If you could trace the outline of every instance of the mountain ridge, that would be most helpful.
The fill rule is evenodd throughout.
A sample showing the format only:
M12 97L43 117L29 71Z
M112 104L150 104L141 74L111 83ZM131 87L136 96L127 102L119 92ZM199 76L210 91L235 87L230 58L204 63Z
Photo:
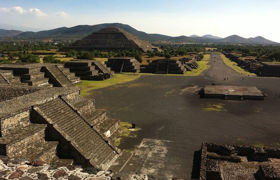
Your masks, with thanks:
M49 30L40 31L36 32L29 31L5 30L0 28L0 38L2 39L9 38L15 40L47 40L45 39L52 40L73 40L73 41L81 39L88 35L92 33L108 27L117 27L122 29L138 37L143 40L149 41L155 43L178 43L182 44L189 43L200 43L204 44L208 43L215 44L241 44L264 45L275 45L279 43L268 40L261 36L259 36L252 38L244 38L240 36L236 35L232 35L225 38L214 36L209 34L202 36L183 36L185 35L175 37L161 34L149 34L145 32L138 30L128 25L119 23L103 23L105 24L89 25L79 25L71 27L61 27Z

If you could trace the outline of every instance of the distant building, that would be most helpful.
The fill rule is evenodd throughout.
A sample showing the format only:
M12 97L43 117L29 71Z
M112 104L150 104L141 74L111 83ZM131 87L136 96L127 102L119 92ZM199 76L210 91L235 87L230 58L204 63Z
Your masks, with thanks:
M150 51L159 50L159 48L155 47L148 42L146 41L141 40L135 36L119 28L113 27L109 27L93 33L90 35L84 38L73 43L69 48L70 49L83 50L103 50L107 51L114 50L138 50L144 52Z

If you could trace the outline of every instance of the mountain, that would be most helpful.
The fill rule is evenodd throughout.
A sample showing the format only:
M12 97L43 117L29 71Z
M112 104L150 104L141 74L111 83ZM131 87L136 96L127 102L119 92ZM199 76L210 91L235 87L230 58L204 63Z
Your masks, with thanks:
M225 38L222 38L208 34L201 37L195 35L189 36L179 36L175 37L159 34L149 34L142 31L138 31L138 30L128 25L119 23L105 23L107 24L89 25L80 25L68 28L69 27L62 27L54 29L36 32L28 31L27 32L13 31L4 32L5 30L0 31L0 38L2 39L7 37L11 37L15 40L70 40L72 41L79 40L89 35L94 32L96 32L102 29L110 27L116 27L124 30L143 40L149 41L155 43L178 43L182 44L195 43L201 43L205 44L209 43L214 44L243 44L260 45L258 44L265 45L274 45L279 43L268 40L260 36L253 38L244 38L237 35L233 35Z
M202 37L202 38L207 39L223 39L221 37L215 36L208 34L203 36Z
M14 30L8 30L0 29L0 37L11 37L19 35L19 34L23 32L20 31Z

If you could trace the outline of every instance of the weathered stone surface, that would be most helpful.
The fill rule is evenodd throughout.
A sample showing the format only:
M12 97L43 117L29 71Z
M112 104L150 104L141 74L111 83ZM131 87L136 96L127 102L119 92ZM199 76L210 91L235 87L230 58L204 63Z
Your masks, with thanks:
M79 177L74 175L70 175L68 178L68 180L81 180L81 178Z
M61 177L67 176L68 174L62 169L58 170L53 174L53 177L57 179Z
M38 179L41 180L48 180L49 179L47 174L43 173L37 173Z
M16 179L21 177L24 173L24 172L20 170L16 170L15 172L11 173L8 179Z
M45 162L41 160L33 160L34 161L30 161L28 164L36 167L41 166L42 166L47 162Z

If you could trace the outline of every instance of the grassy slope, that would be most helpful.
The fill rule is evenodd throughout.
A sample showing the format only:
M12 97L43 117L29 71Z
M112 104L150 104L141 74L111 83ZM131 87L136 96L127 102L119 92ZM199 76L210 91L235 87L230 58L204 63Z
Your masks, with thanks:
M201 61L197 61L198 65L198 69L194 69L191 71L184 72L186 73L183 75L188 76L199 76L199 75L210 67L209 64L210 58L210 54L205 54L202 60Z
M82 96L86 96L89 95L90 91L97 89L105 88L111 86L119 84L121 84L136 80L137 79L142 75L139 74L115 74L112 78L102 81L85 81L87 80L80 81L82 82L76 85L81 88L81 94Z
M248 72L249 71L246 71L237 65L238 64L234 62L227 58L224 54L220 54L221 58L222 58L224 63L235 71L243 75L248 76L256 76L256 74Z

